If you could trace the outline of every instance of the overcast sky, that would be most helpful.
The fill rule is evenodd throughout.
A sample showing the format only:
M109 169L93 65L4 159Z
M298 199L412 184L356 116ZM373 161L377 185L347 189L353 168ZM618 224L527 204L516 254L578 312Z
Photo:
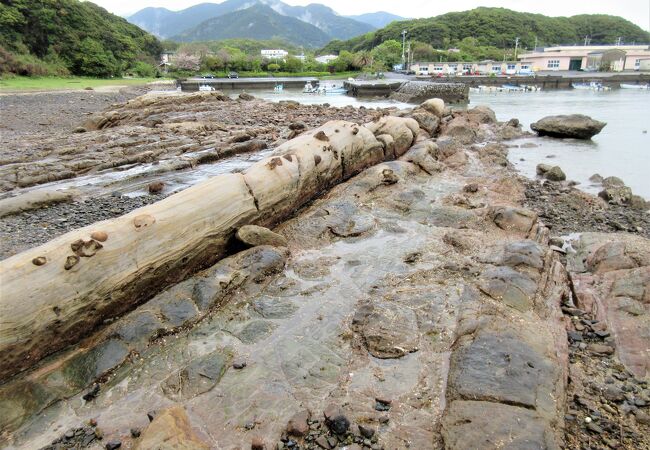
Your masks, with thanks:
M646 30L650 29L650 0L513 0L491 1L463 0L444 1L427 0L288 0L283 0L286 4L297 5L305 5L311 3L321 3L329 6L342 15L350 15L383 10L405 17L429 17L452 11L460 11L482 6L503 7L519 11L532 12L553 16L566 16L587 13L611 14L621 16L637 24ZM178 10L207 1L195 0L94 0L97 4L118 15L127 16L143 8L150 6L163 7L173 10ZM211 3L220 3L219 0Z

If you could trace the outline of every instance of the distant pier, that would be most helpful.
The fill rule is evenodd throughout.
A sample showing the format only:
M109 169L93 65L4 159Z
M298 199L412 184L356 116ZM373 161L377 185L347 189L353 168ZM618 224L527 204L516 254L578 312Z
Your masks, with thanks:
M605 86L613 88L619 88L621 83L628 84L643 84L650 83L650 73L616 73L582 72L578 74L553 74L545 73L526 76L457 76L438 78L417 76L415 79L435 83L461 83L465 84L469 87L514 85L519 86L523 85L538 86L544 90L555 89L570 89L573 83L579 84L593 81L597 81Z

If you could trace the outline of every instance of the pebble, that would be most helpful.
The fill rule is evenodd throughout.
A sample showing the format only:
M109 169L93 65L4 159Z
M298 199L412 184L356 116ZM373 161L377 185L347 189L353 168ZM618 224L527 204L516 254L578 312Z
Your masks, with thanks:
M115 450L121 447L122 444L121 441L117 440L112 440L105 444L105 446L106 450Z
M247 365L246 361L235 361L234 363L233 361L232 367L237 370L239 370L244 369Z
M251 446L251 450L264 450L265 448L265 444L262 438L258 437L254 437L252 440Z

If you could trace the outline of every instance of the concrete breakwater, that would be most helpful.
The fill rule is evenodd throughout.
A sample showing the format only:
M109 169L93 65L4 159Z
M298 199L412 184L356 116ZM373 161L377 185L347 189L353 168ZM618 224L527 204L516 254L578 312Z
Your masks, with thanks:
M462 83L446 83L422 81L386 80L376 80L374 81L348 81L344 83L345 87L349 90L349 94L358 97L388 97L400 101L408 103L420 103L431 98L439 98L448 103L467 103L469 98L469 88Z
M599 298L585 316L574 304L560 249L534 211L522 207L523 187L508 167L504 140L523 134L516 120L499 124L488 107L453 112L437 99L409 110L377 112L373 121L332 121L310 130L290 122L297 109L286 109L285 128L295 134L269 157L242 172L215 178L128 215L84 228L6 261L25 261L26 270L12 263L2 269L25 271L23 303L42 302L36 323L49 321L84 326L84 297L77 298L77 318L59 287L62 279L74 279L80 293L92 285L102 292L104 280L119 272L125 281L130 271L150 280L166 272L149 287L153 298L124 294L131 289L118 278L110 296L92 306L120 299L129 310L111 314L82 340L0 385L0 442L20 448L105 445L133 448L246 448L493 448L508 442L513 448L558 448L566 445L565 427L571 426L574 437L587 433L591 442L617 439L624 447L646 442L642 406L638 407L639 424L613 422L628 393L641 406L645 393L642 352L627 353L634 375L626 373L613 358L633 338L623 333L619 344L607 334L630 329L630 322L609 327L592 316L609 297L609 288L594 280ZM648 249L644 240L629 241L614 235L580 244L574 270L613 280L612 292L629 306L643 298ZM568 369L572 359L602 361L601 372L582 379ZM258 223L270 226L279 221L273 232L261 230L254 242L242 236L243 225ZM40 282L50 285L50 294L27 298ZM624 318L642 328L647 314L637 308L638 316ZM56 247L65 251L29 261L29 257ZM80 259L65 272L64 258L81 253ZM48 280L29 269L56 268ZM165 257L151 257L153 246L164 247ZM585 414L600 428L585 428ZM233 102L221 102L222 109L240 107ZM621 284L618 269L629 271ZM250 109L260 109L260 102L248 102ZM597 394L607 385L607 399ZM186 278L177 284L178 271ZM97 130L98 140L108 131Z

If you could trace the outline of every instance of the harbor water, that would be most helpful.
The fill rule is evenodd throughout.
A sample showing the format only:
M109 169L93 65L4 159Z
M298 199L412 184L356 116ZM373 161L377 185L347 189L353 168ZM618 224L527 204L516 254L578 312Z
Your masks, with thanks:
M548 115L569 114L584 114L608 123L602 132L589 141L532 137L514 141L510 150L510 159L519 172L534 178L536 164L543 163L561 166L568 178L580 182L580 188L593 193L598 192L601 187L590 182L589 178L594 174L620 177L637 194L650 200L650 91L616 89L604 92L586 90L554 90L534 92L522 92L470 93L470 106L487 105L495 111L498 119L502 121L518 117L525 130L530 131L530 124ZM279 93L272 90L249 91L254 95L271 101L292 100L307 104L317 104L328 103L332 106L398 107L402 108L414 106L385 99L361 99L343 95L321 95L305 94L296 89L286 89Z

